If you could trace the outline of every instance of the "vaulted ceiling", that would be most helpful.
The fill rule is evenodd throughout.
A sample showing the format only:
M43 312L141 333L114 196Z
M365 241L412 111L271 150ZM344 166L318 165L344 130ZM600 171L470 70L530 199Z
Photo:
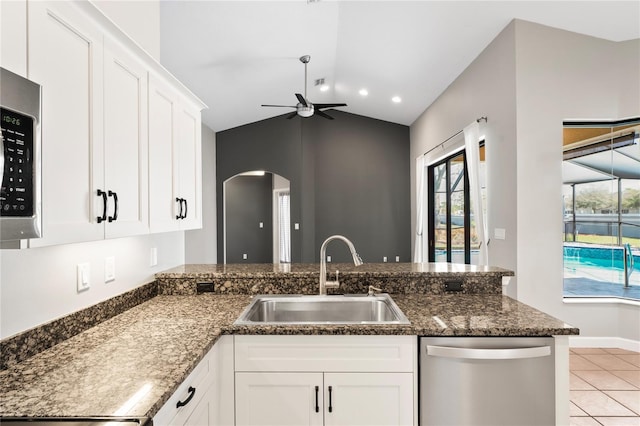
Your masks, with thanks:
M285 108L264 108L261 104L296 105L295 93L304 93L304 67L298 58L310 54L308 97L314 103L344 102L349 105L340 110L401 124L410 125L480 53L512 19L517 18L613 41L619 41L640 38L640 1L305 1L185 1L161 0L161 62L210 107L203 114L203 122L216 132L293 111ZM323 92L313 82L322 77L329 89ZM391 102L394 95L402 98L400 103ZM369 91L366 97L358 93L362 89Z

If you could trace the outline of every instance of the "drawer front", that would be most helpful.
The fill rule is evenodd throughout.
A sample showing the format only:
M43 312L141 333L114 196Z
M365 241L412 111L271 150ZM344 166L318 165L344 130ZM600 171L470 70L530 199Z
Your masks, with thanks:
M235 371L307 371L340 372L413 372L414 359L417 354L417 336L244 336L235 336Z
M210 362L214 352L215 346L192 371L154 417L154 425L176 425L183 424L206 392L214 378L211 369ZM193 392L193 396L185 406L177 407L178 401L185 402ZM190 392L189 388L194 388L196 391Z

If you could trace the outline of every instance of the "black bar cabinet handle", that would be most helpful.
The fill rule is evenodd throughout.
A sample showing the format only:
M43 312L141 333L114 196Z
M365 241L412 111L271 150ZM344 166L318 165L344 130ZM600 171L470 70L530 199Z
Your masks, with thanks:
M114 215L108 217L108 221L109 223L117 220L118 218L118 208L119 210L118 203L118 197L116 192L110 190L109 189L108 194L109 197L113 196L114 200Z
M176 220L181 219L182 219L182 203L181 198L176 197L175 201L179 203L180 209L179 214L176 216Z
M97 223L101 223L107 219L107 194L106 192L99 189L97 191L97 196L101 196L103 201L103 211L102 216L98 216L97 219Z
M189 395L186 400L182 401L178 401L176 405L176 408L179 408L185 406L191 401L195 394L196 388L190 386L188 389Z
M319 411L319 386L315 386L315 412L318 413Z
M331 413L333 409L332 404L332 386L330 386L328 387L329 395L329 404L328 411Z
M187 199L182 199L184 203L184 212L183 219L186 219L188 214L188 206Z

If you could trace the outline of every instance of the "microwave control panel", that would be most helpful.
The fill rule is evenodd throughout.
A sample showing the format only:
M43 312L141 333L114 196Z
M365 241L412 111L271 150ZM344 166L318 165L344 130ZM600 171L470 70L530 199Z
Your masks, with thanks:
M33 199L34 195L33 167L34 118L5 108L0 108L0 120L3 150L3 171L0 198L0 217L31 217L34 213Z

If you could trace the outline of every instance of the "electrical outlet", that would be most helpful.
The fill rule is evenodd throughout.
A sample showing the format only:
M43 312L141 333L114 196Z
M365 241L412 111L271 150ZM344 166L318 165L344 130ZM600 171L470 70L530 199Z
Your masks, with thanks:
M396 256L395 259L396 262L400 262L400 256Z
M115 258L113 256L105 258L104 265L104 279L105 283L109 282L114 281L116 277L115 274Z
M386 263L387 261L387 256L383 256L383 262Z
M329 264L331 261L331 257L332 256L328 255L326 257L327 260L326 260Z
M88 290L90 287L90 263L82 263L77 265L77 291L80 292Z
M263 222L259 222L259 228L264 228L264 223Z
M150 267L157 266L158 262L157 252L157 248L155 247L154 247L150 249Z
M243 255L243 260L247 260L248 258L248 256L245 252Z
M294 230L299 230L300 226L299 223L294 223Z

